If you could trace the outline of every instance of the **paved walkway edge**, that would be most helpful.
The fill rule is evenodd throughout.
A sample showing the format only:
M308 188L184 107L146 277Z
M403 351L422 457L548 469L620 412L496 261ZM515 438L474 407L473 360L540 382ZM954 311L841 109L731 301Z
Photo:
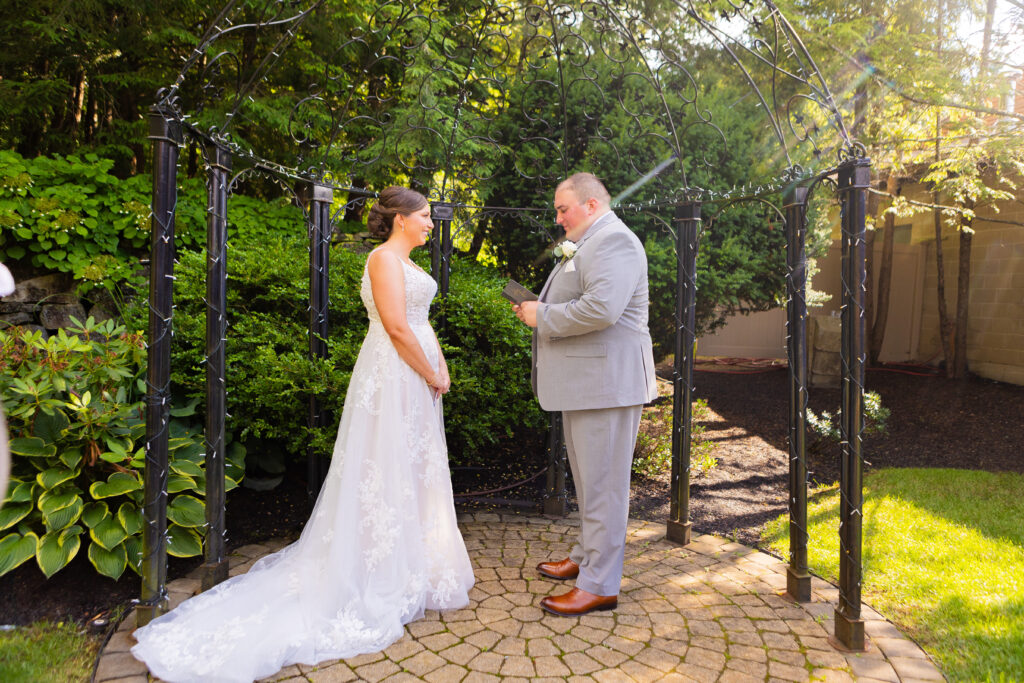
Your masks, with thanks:
M465 513L459 519L477 579L468 608L446 613L428 612L423 619L408 625L405 636L382 652L312 665L292 665L266 680L295 682L400 681L426 680L435 683L482 683L488 681L720 681L731 683L754 681L853 681L899 683L946 680L925 652L867 604L862 609L869 646L865 653L843 652L830 637L838 588L813 576L811 603L799 604L786 597L786 565L776 558L743 545L701 534L684 548L665 540L665 524L630 519L623 586L617 610L570 619L548 615L537 606L542 596L563 591L566 585L540 577L534 567L540 560L565 557L578 529L580 519L494 513ZM137 615L134 611L125 618L98 656L94 683L146 683L153 680L145 665L130 655ZM285 546L287 540L238 547L229 557L231 576L246 572L256 559ZM171 607L200 591L198 570L167 585Z

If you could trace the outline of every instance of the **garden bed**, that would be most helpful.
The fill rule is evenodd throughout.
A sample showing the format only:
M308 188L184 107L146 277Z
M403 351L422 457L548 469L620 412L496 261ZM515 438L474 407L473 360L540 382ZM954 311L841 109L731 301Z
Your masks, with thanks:
M697 372L695 397L707 399L709 410L705 436L714 442L718 466L692 482L690 511L695 530L731 537L750 545L758 542L762 525L786 511L787 462L788 376L784 369L740 370L731 372ZM977 379L959 383L941 378L877 370L868 372L867 388L881 393L883 405L892 411L887 436L869 438L864 449L869 470L884 467L939 467L1024 472L1019 443L1024 442L1024 388ZM27 624L44 618L85 622L138 596L139 578L128 572L117 582L98 576L84 557L79 557L47 582L32 561L0 579L0 624ZM228 496L227 522L229 549L273 537L295 536L309 514L301 468L296 468L277 489L267 493L238 488ZM668 519L669 473L653 477L634 476L631 516L654 520ZM535 472L536 454L520 454L508 449L495 450L496 466L526 477ZM811 457L812 478L829 483L839 477L836 457ZM811 393L811 408L833 410L839 405L839 390L817 390ZM488 490L501 480L456 475L456 490ZM497 493L491 497L525 498L542 491L544 476L519 489ZM183 575L200 563L202 559L171 560L168 577Z

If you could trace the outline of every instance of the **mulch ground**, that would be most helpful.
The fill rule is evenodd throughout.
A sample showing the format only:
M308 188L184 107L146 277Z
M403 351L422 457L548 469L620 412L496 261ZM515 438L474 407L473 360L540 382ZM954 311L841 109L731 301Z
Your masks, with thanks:
M699 371L695 377L695 396L709 401L706 437L714 441L718 466L692 481L690 517L696 531L731 537L745 544L756 545L762 524L786 512L788 477L787 437L788 405L788 376L786 370L734 367L727 371ZM907 374L919 371L905 368L901 371L872 370L868 372L867 388L881 393L882 403L892 411L887 435L871 437L865 443L866 470L888 467L942 467L1024 472L1024 388L977 379L957 383L938 376ZM45 618L85 623L112 610L127 607L139 591L139 579L129 571L117 582L98 576L82 553L68 566L47 582L31 561L0 579L0 624L25 624ZM238 489L228 496L227 521L229 549L274 537L295 536L303 526L309 511L302 471L289 474L283 484L269 493ZM455 491L484 491L475 505L494 506L536 496L543 489L544 475L524 487L512 490L476 471L455 471ZM653 478L634 477L630 515L641 519L666 520L669 512L669 474ZM838 448L810 457L811 478L824 484L838 480ZM522 457L508 451L500 454L517 481L533 476L544 461L536 452ZM813 410L837 411L840 399L839 389L814 389L809 402ZM167 576L172 579L193 569L202 559L171 559Z
M691 482L690 517L696 530L733 538L744 544L755 545L765 522L787 512L788 462L789 377L785 367L768 369L706 366L695 374L695 397L707 399L710 410L706 436L714 442L718 466ZM975 378L955 382L916 367L869 369L865 389L879 393L883 405L891 410L886 434L866 437L864 444L865 471L887 467L925 467L1024 472L1024 387ZM651 520L668 519L669 476L665 474L653 479L634 479L631 515ZM809 477L815 482L825 484L839 481L839 447L833 444L818 454L808 453ZM815 411L838 412L841 400L840 389L811 389L808 406Z

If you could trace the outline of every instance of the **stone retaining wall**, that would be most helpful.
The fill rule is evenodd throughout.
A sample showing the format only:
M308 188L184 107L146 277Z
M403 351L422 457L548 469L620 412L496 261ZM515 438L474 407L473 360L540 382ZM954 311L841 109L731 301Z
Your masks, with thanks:
M75 291L75 284L68 274L54 273L39 276L16 282L16 289L10 296L0 298L0 329L16 326L42 331L44 336L70 326L72 317L82 321L91 316L100 321L115 317L116 307L110 295L104 290L98 288L93 290L85 297L80 297Z

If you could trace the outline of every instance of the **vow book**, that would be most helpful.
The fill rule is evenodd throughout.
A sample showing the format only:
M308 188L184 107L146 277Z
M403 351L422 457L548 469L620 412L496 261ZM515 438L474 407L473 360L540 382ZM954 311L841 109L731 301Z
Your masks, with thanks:
M538 296L514 280L509 280L500 294L514 304L518 305L526 301L534 301L538 300Z

